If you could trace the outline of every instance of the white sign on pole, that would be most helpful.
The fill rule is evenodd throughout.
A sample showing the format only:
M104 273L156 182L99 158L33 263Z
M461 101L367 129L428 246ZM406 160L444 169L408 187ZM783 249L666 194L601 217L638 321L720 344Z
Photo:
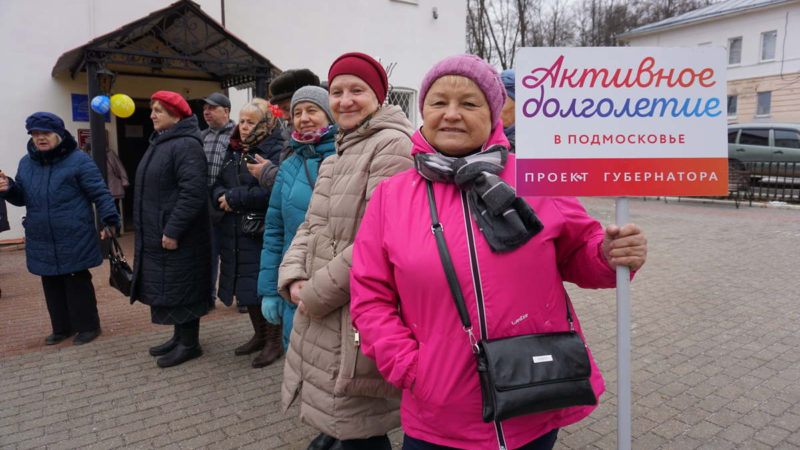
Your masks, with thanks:
M720 48L698 47L694 48L521 48L517 54L515 95L516 155L516 186L518 194L524 196L548 195L617 196L616 224L622 226L628 222L628 195L726 195L728 184L727 166L725 52ZM631 449L630 302L628 267L617 267L617 449Z
M516 87L517 189L521 195L570 195L593 196L650 195L727 195L727 173L725 52L720 48L521 48L517 54Z

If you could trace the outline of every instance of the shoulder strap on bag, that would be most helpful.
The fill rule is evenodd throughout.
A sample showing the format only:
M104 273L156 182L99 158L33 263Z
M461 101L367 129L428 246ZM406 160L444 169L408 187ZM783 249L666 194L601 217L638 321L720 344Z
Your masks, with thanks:
M121 246L118 242L115 236L112 235L110 238L110 245L108 246L109 250L109 259L116 261L126 261Z
M304 169L307 179L312 190L312 192L315 187L315 181L312 177L309 170L307 162L307 158L305 156L301 155L303 162Z
M443 233L443 227L439 221L433 191L433 186L431 180L426 180L428 197L432 224L431 229L436 239L439 252L442 263L452 295L462 323L467 330L472 328L471 320L468 314L462 292Z

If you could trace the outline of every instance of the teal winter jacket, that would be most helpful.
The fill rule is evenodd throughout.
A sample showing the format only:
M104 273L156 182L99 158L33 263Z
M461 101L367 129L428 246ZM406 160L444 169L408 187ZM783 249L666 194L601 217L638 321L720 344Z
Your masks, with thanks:
M278 297L277 288L278 271L283 255L289 247L299 226L303 223L316 179L319 167L324 159L335 152L334 137L338 129L334 126L323 135L318 143L314 145L298 143L292 138L293 154L282 162L272 191L266 216L266 223L258 282L258 296Z

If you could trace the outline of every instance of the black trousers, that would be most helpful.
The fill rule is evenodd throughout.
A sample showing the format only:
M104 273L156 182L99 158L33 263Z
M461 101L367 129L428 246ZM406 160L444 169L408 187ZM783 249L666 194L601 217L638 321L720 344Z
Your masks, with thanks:
M517 449L518 450L551 450L556 442L559 429L555 429ZM459 450L453 448L430 443L428 442L405 435L402 450Z
M386 434L363 439L341 440L342 448L344 450L391 450L391 444Z
M88 269L77 272L63 275L47 276L42 276L42 284L54 334L69 334L73 332L93 331L99 328L99 317L96 304L96 297L92 282L92 277Z

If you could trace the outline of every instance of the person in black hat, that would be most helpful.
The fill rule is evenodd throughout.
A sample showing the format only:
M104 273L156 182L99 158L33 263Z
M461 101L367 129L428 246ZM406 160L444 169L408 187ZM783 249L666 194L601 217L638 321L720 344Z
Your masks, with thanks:
M89 268L99 266L103 259L98 245L93 206L105 227L99 234L102 239L109 238L119 225L120 219L109 191L97 166L87 154L78 150L76 141L65 128L63 120L54 114L46 112L37 112L26 118L26 128L31 137L27 145L27 153L20 161L15 180L0 172L0 196L14 205L27 207L24 223L26 242L25 248L28 271L42 277L42 283L53 332L44 340L47 345L56 344L77 333L72 342L76 345L85 344L95 339L101 333L94 288Z
M204 99L203 112L203 118L209 127L201 132L204 150L208 165L208 174L207 185L210 191L220 173L231 136L236 126L235 122L230 119L231 104L228 97L220 93L214 92ZM211 207L212 229L212 270L211 305L213 309L216 296L216 291L221 235L220 225L223 215ZM246 308L240 308L240 312L246 312Z
M320 81L318 76L308 69L292 69L283 72L270 83L269 88L269 96L270 103L279 107L283 113L283 117L290 122L289 118L291 113L290 106L292 97L295 91L302 87L307 85L320 86Z
M283 124L282 134L284 142L284 147L280 156L280 162L293 154L291 143L292 123L290 107L292 97L297 90L305 86L320 86L320 78L310 70L304 68L286 70L274 79L269 86L269 103L279 108L282 114ZM262 187L273 186L279 167L256 155L257 163L247 165L249 172L257 179Z

